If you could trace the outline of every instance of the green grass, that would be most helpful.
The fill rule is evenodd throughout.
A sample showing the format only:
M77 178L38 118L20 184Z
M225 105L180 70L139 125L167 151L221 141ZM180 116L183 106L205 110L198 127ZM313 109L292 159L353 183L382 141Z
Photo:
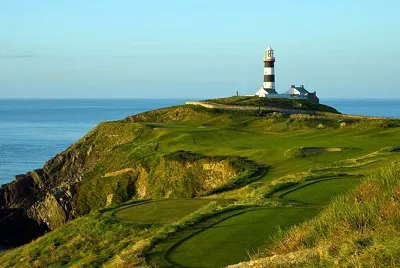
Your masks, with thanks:
M211 200L203 199L174 199L170 200L166 200L154 201L143 204L132 205L127 207L123 207L117 210L112 214L115 218L120 220L138 223L147 224L161 224L175 221L193 212L203 206L211 202Z
M238 262L248 260L249 256L255 252L271 239L279 226L284 229L292 225L300 222L306 218L311 217L317 214L316 210L309 208L273 208L269 209L258 209L245 211L241 214L229 218L206 229L194 234L176 245L170 251L167 256L168 260L173 264L185 267L221 267Z
M314 182L310 184L305 185L301 187L291 191L281 196L283 198L292 201L309 204L320 205L324 205L328 204L331 199L339 194L342 194L351 189L360 182L359 178L355 177L348 178L331 179Z
M356 184L358 175L368 176L383 165L400 160L400 153L391 153L389 148L400 147L400 120L374 120L341 118L340 115L325 116L267 116L248 113L218 111L190 106L180 106L148 112L116 122L101 124L63 154L66 164L61 167L56 165L47 170L59 178L66 178L77 181L77 194L74 198L74 206L79 208L77 215L85 215L91 211L111 206L108 210L81 217L28 245L0 254L0 262L6 266L24 267L43 266L56 267L71 265L76 267L108 265L112 267L121 260L124 265L143 265L143 258L150 260L154 250L163 259L172 245L177 244L168 257L171 261L189 266L218 265L244 260L248 257L246 250L252 253L261 247L271 245L270 236L275 234L276 226L285 228L313 216L317 211L310 208L267 208L281 205L286 201L278 198L284 192L300 187L284 196L285 199L308 203L313 207L324 207L331 198ZM322 229L334 239L334 232L326 226L331 222L346 223L343 218L350 216L357 220L355 207L351 205L357 196L335 202L337 211L346 210L346 215L330 212L304 229L302 235L305 239L299 242L289 235L295 246L282 239L287 251L278 248L276 252L288 252L308 247L318 246L323 239ZM237 204L254 206L262 204L262 208L232 217L239 211L219 202L211 202L211 200L235 199ZM168 200L132 205L132 199L199 196L212 193L210 200L197 199ZM343 151L335 152L303 154L299 149L308 147L341 147ZM213 165L213 170L207 173L203 166ZM206 178L210 179L207 187L201 188ZM113 207L126 201L130 201L125 206ZM398 226L394 224L389 226L399 232ZM314 180L323 180L313 184L306 185ZM376 215L382 215L381 211L375 210ZM345 121L346 127L340 126Z

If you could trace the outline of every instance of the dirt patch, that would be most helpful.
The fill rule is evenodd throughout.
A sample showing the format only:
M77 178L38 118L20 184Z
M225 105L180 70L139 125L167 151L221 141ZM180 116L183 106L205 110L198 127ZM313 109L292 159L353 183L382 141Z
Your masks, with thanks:
M392 153L400 153L400 147L397 147L391 150L389 151Z
M135 172L135 169L131 168L127 168L113 172L106 173L103 177L102 175L103 178L112 177L120 176L121 175L132 172Z
M316 153L333 152L339 152L343 150L342 148L336 147L305 147L304 149L303 147L303 152L308 153Z

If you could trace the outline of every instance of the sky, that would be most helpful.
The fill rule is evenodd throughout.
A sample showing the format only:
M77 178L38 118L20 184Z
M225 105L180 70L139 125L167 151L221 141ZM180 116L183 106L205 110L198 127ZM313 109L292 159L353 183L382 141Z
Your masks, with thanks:
M235 95L237 90L242 94L254 94L263 83L263 51L269 46L273 47L276 59L275 68L277 91L283 93L293 84L304 84L309 91L317 91L319 98L400 98L400 15L400 1L383 0L379 1L350 0L323 1L271 0L170 0L166 1L146 0L84 0L0 0L0 98L209 98Z

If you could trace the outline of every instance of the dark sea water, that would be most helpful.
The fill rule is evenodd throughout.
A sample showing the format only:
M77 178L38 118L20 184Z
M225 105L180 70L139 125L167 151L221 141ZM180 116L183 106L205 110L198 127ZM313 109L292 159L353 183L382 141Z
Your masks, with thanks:
M363 115L376 116L391 117L395 117L400 118L400 99L345 99L322 99L321 103L331 106L337 109L339 112L347 114Z
M148 110L175 105L182 104L186 101L182 99L138 99L134 100L0 100L0 184L10 182L16 174L21 174L43 166L44 162L56 154L64 150L71 144L80 138L101 121L122 119L127 116ZM354 100L324 99L320 102L334 107L343 113L395 117L400 117L400 100Z
M119 119L148 110L185 103L184 99L136 99L132 100L0 100L0 185L11 181L16 174L22 174L41 167L51 157L67 148L100 122Z

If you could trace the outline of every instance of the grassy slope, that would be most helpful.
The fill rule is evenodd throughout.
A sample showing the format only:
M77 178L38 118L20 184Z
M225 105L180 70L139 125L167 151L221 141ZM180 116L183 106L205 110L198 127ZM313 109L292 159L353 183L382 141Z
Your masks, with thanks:
M8 251L0 256L1 260L0 267L62 267L67 265L71 267L97 267L106 262L112 257L128 246L133 245L139 240L138 238L147 234L152 229L144 229L143 226L137 226L125 223L106 217L99 213L95 213L75 220L54 231L49 233L25 246Z
M315 117L262 117L232 112L211 111L196 107L186 106L154 111L118 122L112 123L114 131L124 133L128 141L120 145L102 159L100 166L87 176L95 179L105 173L123 169L141 159L146 163L151 162L157 148L156 154L166 154L184 150L211 156L242 156L270 168L266 174L256 182L236 190L215 194L212 198L236 198L239 204L286 204L286 200L278 197L285 192L314 180L335 176L341 173L348 175L371 174L379 167L400 158L398 154L389 152L386 148L400 146L400 136L397 121L348 119L345 127L339 127L344 119ZM165 216L150 214L153 224L158 217L158 224L144 225L132 215L131 222L120 222L111 217L112 209L80 218L26 246L1 254L0 262L8 266L51 266L55 267L68 263L77 266L107 264L114 266L137 263L152 246L160 244L191 226L201 222L227 209L214 203L170 224L163 224ZM291 153L294 149L304 147L342 147L344 151L315 154L304 156ZM324 191L326 197L339 193L338 189L322 187L316 183L317 190L305 187L302 191ZM128 132L141 129L140 135L131 141ZM99 182L91 184L95 187L108 188ZM227 251L223 258L230 259L231 253ZM315 201L323 205L325 200ZM105 139L111 146L113 141ZM218 240L220 236L215 234L214 238ZM271 228L265 231L271 234ZM324 128L318 127L323 122ZM221 237L227 233L221 232Z
M333 266L344 267L398 267L400 256L400 240L398 234L400 230L400 168L397 164L385 168L362 181L360 185L346 195L336 197L330 205L316 218L308 221L301 225L292 229L277 240L276 244L268 249L269 253L282 254L307 249L314 249L318 254L297 266L301 267L329 267Z

